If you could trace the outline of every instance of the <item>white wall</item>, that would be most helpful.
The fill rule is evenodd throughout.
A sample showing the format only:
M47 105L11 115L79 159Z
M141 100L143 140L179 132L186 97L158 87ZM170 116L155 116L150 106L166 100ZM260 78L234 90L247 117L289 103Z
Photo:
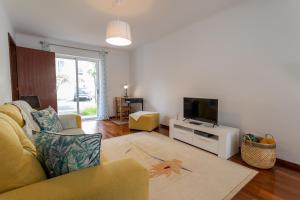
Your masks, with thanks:
M132 86L134 85L134 95L146 98L146 109L161 112L161 123L168 124L168 120L175 117L179 111L182 116L183 105L182 98L186 96L190 97L219 98L219 123L241 128L242 132L249 131L261 134L270 133L276 137L278 144L278 156L283 159L300 164L300 130L298 125L300 118L300 8L300 0L249 0L217 14L173 34L139 48L132 54L131 67Z
M124 95L123 85L129 82L129 64L130 64L129 60L130 56L128 51L119 50L113 49L106 49L108 52L107 56L106 56L108 88L108 99L110 116L115 116L115 97ZM71 42L69 42L45 38L22 34L16 33L16 42L18 46L26 47L31 48L37 49L41 49L40 41L46 40L47 42L59 44L72 46L82 48L101 50L101 47L87 45ZM60 48L56 47L57 48L50 49L57 53L64 54L79 56L91 58L99 58L98 53L77 50L64 48Z
M0 105L6 102L11 101L11 89L10 68L9 48L8 39L8 32L10 32L14 38L14 34L13 29L3 7L2 2L0 2Z

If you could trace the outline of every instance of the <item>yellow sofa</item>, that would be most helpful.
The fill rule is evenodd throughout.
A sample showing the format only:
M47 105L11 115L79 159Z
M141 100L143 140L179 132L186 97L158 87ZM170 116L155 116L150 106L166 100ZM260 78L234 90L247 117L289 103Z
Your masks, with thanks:
M129 116L129 128L132 129L137 130L150 131L148 132L152 131L159 126L159 113L152 113L150 114L145 114L141 116L138 120L136 120L131 116Z
M21 127L24 126L22 116L16 107L10 106L0 106L0 196L0 200L22 200L26 199L35 200L100 200L147 200L148 196L149 178L148 171L135 161L130 159L126 159L113 162L103 162L98 166L85 169L50 179L46 179L46 175L36 157L36 151L34 145L27 137Z

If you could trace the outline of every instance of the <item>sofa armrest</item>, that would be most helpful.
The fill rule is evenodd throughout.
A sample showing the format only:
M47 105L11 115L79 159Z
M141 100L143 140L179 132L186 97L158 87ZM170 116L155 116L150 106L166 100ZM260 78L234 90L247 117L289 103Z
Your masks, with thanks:
M82 120L80 115L76 114L70 114L66 115L59 115L59 118L64 130L67 129L83 128L82 127Z
M0 200L21 200L25 199L36 200L89 200L148 200L149 176L148 171L135 161L131 159L122 160L113 162L94 167L89 168L47 180L27 186L8 192L0 194Z

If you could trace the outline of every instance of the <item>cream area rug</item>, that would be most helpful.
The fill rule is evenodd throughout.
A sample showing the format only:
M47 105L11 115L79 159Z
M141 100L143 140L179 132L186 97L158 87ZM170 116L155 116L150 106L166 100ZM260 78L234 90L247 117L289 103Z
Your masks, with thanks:
M127 158L133 158L149 170L150 182L150 200L166 200L170 199L175 200L225 200L230 199L255 176L257 172L227 160L221 159L214 155L199 149L154 132L150 133L146 132L140 132L132 134L105 140L102 141L102 149L108 161L112 161Z

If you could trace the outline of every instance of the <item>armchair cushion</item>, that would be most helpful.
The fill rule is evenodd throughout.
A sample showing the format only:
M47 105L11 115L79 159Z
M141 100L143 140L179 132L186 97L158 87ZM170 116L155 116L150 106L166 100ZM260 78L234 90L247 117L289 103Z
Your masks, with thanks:
M74 129L81 128L81 116L77 114L68 114L66 115L60 115L58 116L64 130L70 129Z
M100 147L102 134L66 135L51 133L39 133L35 135L35 143L37 150L37 158L41 163L47 173L48 177L54 177L62 175L70 172L79 170L85 168L95 166L100 164Z
M73 129L65 129L61 132L58 134L67 135L80 135L85 134L84 130L79 128L75 128Z
M53 108L49 106L48 108L43 110L32 112L31 112L33 119L37 122L40 127L42 132L55 132L55 133L59 132L63 130L62 124L60 122L56 112Z

